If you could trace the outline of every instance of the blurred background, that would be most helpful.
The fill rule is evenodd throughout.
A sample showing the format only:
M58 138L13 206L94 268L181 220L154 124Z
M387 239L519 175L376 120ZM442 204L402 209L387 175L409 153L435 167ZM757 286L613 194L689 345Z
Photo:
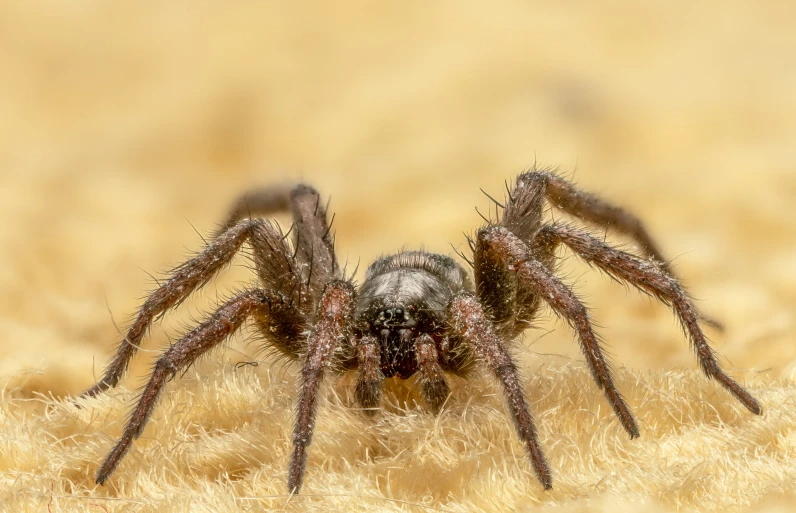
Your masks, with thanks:
M795 4L788 2L505 2L500 4L467 2L126 2L52 0L44 2L0 2L0 377L10 396L25 397L41 392L61 397L89 387L120 339L114 323L123 329L156 278L200 247L239 193L255 186L304 179L332 198L339 257L361 268L382 253L419 247L450 254L481 221L473 206L487 212L491 204L478 189L502 198L504 183L531 166L554 166L580 185L640 214L705 312L726 322L728 330L711 338L737 376L795 376L796 229L796 59ZM562 271L589 303L618 364L641 370L697 366L670 312L568 258ZM219 296L252 279L241 258L235 268L152 332L144 347L154 351L178 335L184 323L203 314ZM533 369L580 359L571 332L546 318L526 337L523 357ZM232 361L252 359L253 347L237 342L223 357ZM152 360L141 356L132 372L140 377Z

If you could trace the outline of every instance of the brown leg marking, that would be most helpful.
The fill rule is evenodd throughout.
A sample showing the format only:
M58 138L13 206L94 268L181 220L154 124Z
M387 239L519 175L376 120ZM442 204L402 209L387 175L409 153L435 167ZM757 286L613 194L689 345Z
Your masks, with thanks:
M448 317L452 330L464 340L486 364L503 386L508 406L520 439L524 442L538 479L546 490L552 488L552 479L549 467L539 445L533 419L522 389L516 366L501 340L494 332L479 302L472 294L463 293L455 297L448 308Z
M521 287L529 288L552 308L556 314L564 318L577 331L582 349L597 384L603 391L625 430L634 438L640 436L636 422L625 401L615 386L609 365L600 346L598 338L592 328L588 312L583 304L567 286L549 269L539 262L530 258L526 244L504 227L492 227L480 230L476 244L477 250L496 254L491 260L502 260L517 272Z
M294 447L289 467L288 488L291 493L298 493L302 483L307 457L306 449L311 442L317 405L318 392L325 370L331 366L334 360L334 353L350 330L355 302L355 290L349 282L333 281L328 284L321 296L317 318L313 329L309 336L308 349L302 372L302 382L293 437Z
M694 348L703 372L710 378L714 378L741 402L747 409L756 414L763 413L760 404L745 389L723 372L715 358L715 354L699 326L699 315L677 280L669 275L654 262L648 262L628 253L612 248L599 239L581 230L563 225L549 225L544 227L540 233L540 237L549 237L565 244L588 263L597 267L614 277L628 282L645 292L650 293L674 309Z

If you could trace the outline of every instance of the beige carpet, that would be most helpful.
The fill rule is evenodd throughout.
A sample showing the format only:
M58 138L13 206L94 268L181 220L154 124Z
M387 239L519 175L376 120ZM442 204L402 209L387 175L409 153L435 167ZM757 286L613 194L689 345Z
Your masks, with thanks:
M458 511L791 511L796 505L796 151L796 33L791 29L796 10L785 3L669 2L559 3L368 2L296 3L280 7L271 2L55 2L0 2L0 485L1 511ZM588 374L571 330L547 313L515 348L554 476L554 490L543 492L509 422L499 388L486 376L458 383L440 417L427 413L411 383L390 383L382 414L370 420L353 410L350 378L325 387L301 497L286 497L286 476L297 369L262 360L257 367L234 365L259 358L256 338L244 334L169 385L145 433L104 488L93 484L95 472L119 434L138 388L157 354L222 297L252 280L244 259L153 329L123 386L76 409L69 400L95 380L146 291L171 267L199 248L237 194L252 186L303 178L331 196L340 257L361 270L381 253L419 247L451 254L477 225L490 204L478 188L500 197L505 181L536 162L555 166L583 187L633 209L646 221L703 310L727 323L725 333L708 332L726 367L764 404L765 414L756 418L701 374L670 310L567 258L561 272L588 304L612 354L618 383L641 425L642 437L629 441Z

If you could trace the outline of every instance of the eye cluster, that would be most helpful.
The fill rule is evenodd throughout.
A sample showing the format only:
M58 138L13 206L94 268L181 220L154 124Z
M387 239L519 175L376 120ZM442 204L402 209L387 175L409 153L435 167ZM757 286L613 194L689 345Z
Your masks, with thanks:
M388 328L397 327L411 327L415 325L416 321L410 313L408 308L404 308L399 306L400 307L392 307L381 310L378 314L374 322L376 327L384 327Z

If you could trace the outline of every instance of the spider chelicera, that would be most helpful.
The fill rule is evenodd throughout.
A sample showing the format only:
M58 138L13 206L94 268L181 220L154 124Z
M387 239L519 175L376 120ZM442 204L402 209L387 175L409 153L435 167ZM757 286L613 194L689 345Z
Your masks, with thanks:
M466 375L481 364L500 381L520 439L526 447L536 475L545 489L551 488L552 480L515 364L507 348L529 326L541 305L546 304L575 330L594 379L631 439L640 435L632 413L613 382L610 368L582 301L555 275L556 249L561 243L590 265L653 296L673 309L689 338L704 374L718 381L750 411L760 415L762 406L742 387L722 371L699 323L701 317L637 217L577 188L552 172L532 170L518 176L515 185L509 189L500 214L469 239L473 259L460 254L473 270L473 278L449 256L410 250L381 258L370 266L361 286L345 276L337 260L326 212L315 189L306 185L274 187L242 195L222 228L198 255L176 268L169 279L148 296L101 380L82 395L90 397L118 384L151 322L209 281L248 242L261 287L243 291L228 301L160 356L120 439L98 472L96 482L104 484L142 431L166 382L251 320L270 347L303 365L288 476L289 491L298 492L301 486L314 425L319 390L324 374L357 371L355 401L370 415L378 409L384 378L417 376L424 399L436 413L450 392L445 374ZM545 201L576 219L632 237L644 258L617 249L572 224L542 224ZM294 223L288 234L260 216L290 209Z

